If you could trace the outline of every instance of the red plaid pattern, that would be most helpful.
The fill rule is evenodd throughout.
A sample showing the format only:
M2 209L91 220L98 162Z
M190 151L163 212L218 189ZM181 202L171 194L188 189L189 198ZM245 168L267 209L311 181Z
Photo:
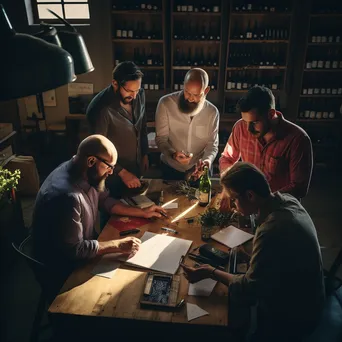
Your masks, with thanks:
M239 160L252 163L263 171L270 185L272 191L287 192L298 198L304 197L307 193L311 177L313 161L312 160L312 147L310 138L303 129L287 120L284 119L282 113L277 112L280 119L279 123L274 130L272 139L266 144L262 140L255 137L248 131L247 124L241 119L235 123L234 127L219 161L221 172L232 166Z

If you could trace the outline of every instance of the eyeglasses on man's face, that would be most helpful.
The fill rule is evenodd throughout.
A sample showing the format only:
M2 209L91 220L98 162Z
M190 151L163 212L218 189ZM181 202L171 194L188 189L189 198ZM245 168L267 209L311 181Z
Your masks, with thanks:
M108 162L102 158L98 156L95 155L94 157L105 164L106 166L107 164L107 167L113 171L114 171L115 167L115 165L112 165Z
M127 89L122 85L120 86L128 93L134 95L134 94L138 94L141 89L140 87L138 90L133 90Z

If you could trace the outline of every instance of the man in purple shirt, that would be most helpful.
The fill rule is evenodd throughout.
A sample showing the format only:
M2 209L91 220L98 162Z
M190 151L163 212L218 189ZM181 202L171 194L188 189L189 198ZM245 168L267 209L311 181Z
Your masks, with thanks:
M139 248L140 240L134 237L127 237L119 240L97 241L94 226L97 218L98 208L104 209L112 214L149 218L154 217L161 217L162 208L154 205L146 209L132 208L110 197L105 188L105 179L113 173L117 159L117 152L113 144L106 137L99 135L92 135L83 140L79 146L76 156L56 168L47 178L43 184L37 196L33 216L32 231L34 255L51 269L55 279L48 279L47 291L53 296L73 269L81 262L107 253L122 253L129 256L134 255ZM54 289L50 289L52 284Z

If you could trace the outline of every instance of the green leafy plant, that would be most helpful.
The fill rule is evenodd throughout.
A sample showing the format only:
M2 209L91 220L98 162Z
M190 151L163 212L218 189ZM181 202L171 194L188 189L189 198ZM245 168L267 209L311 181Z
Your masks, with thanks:
M16 190L20 177L20 170L18 169L12 172L7 169L5 169L2 167L0 167L0 201L8 199L8 195L11 193L12 189Z
M189 183L186 181L179 181L181 182L177 182L175 191L177 194L184 195L190 200L194 199L198 199L199 194L198 193L198 189L191 187Z
M220 212L218 209L214 208L208 208L204 213L199 216L199 221L202 226L217 226L222 227L228 225L230 222L232 217L232 213L230 212Z

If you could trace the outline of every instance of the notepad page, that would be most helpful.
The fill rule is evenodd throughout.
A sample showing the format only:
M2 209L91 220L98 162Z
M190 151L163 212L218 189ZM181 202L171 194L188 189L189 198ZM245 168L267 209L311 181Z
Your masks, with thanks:
M185 255L188 251L193 241L183 239L161 234L156 234L149 232L145 232L141 239L142 243L137 253L133 257L126 261L128 264L145 268L170 274L175 274L179 266L179 261L182 255Z
M253 238L254 235L245 232L231 225L227 227L212 235L211 238L224 245L230 248L233 248L240 245Z

